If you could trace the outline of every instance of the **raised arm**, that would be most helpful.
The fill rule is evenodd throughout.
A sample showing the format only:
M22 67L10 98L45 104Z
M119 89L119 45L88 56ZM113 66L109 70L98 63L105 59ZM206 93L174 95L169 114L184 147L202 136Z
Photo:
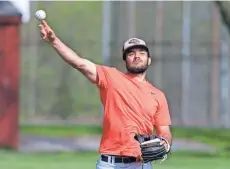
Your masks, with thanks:
M75 52L67 46L56 36L54 32L50 27L44 19L39 26L42 39L46 41L54 48L64 61L81 72L83 75L93 83L96 83L97 79L96 65L92 62L86 59L82 58Z

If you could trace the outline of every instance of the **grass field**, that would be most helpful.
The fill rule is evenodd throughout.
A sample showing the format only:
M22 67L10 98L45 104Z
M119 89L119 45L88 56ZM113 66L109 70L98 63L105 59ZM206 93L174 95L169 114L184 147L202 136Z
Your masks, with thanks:
M38 154L21 154L13 152L0 151L0 168L3 169L94 169L95 167L98 155L97 153L81 153L83 154L78 153L72 154L73 153L68 153L42 154L44 153ZM164 163L158 164L160 163L153 164L153 168L162 169L229 169L230 163L229 159L226 157L221 157L205 154L196 154L185 152L187 153L175 153L170 156Z
M93 152L61 153L21 153L13 151L0 150L0 169L66 169L94 169L96 165L98 154L97 152ZM159 163L153 164L153 168L160 169L229 169L230 163L230 152L219 151L214 153L208 152L192 152L173 152L170 156L164 163L160 164ZM184 138L204 142L211 145L214 145L220 148L226 147L229 143L230 137L230 131L226 130L221 130L181 128L173 128L172 131L175 139ZM49 136L55 137L78 136L95 134L97 135L101 133L101 128L98 126L76 126L51 126L53 127L45 126L21 126L21 132L24 134L31 134ZM217 135L214 138L214 133Z

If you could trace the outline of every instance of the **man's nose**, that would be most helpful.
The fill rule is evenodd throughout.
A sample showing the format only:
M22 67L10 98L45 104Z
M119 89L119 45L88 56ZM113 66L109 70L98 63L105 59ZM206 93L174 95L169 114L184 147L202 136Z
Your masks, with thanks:
M136 58L140 58L140 55L137 53L135 53L134 56Z

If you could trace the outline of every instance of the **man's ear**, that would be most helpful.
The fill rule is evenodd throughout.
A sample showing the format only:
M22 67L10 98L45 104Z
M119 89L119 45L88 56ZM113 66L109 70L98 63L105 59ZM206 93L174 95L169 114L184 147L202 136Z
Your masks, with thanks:
M126 62L127 61L123 60L123 65L126 66Z
M127 72L127 64L126 60L123 60L122 68L123 67Z
M148 66L152 65L151 64L151 58L149 56L148 61Z

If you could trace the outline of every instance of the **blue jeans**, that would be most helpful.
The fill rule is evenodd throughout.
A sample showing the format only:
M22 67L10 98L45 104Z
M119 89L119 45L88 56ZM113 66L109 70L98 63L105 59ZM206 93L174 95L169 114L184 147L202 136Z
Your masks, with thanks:
M108 156L109 160L108 161L110 162L106 162L102 161L100 157L99 158L97 161L96 168L97 169L152 169L152 167L151 163L142 164L141 162L136 162L124 164L125 163L115 163L114 161L114 157L110 156Z

